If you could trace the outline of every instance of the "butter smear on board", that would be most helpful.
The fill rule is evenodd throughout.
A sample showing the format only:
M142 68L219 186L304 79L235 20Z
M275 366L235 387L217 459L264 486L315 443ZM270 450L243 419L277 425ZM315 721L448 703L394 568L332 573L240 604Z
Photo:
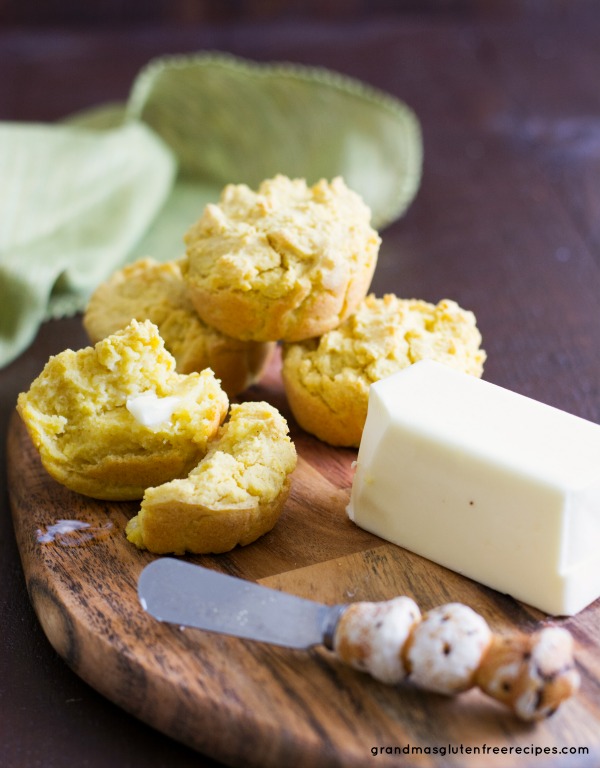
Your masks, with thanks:
M359 450L348 511L350 519L368 531L549 614L572 616L600 596L600 426L552 407L427 359L371 385L367 418Z

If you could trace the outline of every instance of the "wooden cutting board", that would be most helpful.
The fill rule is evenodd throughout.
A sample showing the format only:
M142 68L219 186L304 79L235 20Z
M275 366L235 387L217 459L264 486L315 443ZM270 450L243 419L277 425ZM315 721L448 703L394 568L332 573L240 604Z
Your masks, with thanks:
M340 664L325 650L297 651L161 624L145 613L138 603L136 585L141 569L155 557L137 550L124 537L125 522L137 511L137 504L95 501L68 491L48 477L16 413L8 434L8 477L14 525L31 601L50 643L78 675L116 704L166 734L228 765L263 768L337 766L362 768L367 765L556 767L600 765L600 600L573 618L558 622L572 631L577 643L576 659L583 679L580 692L547 721L534 725L521 724L504 708L475 689L452 699L404 687L388 687ZM450 601L465 602L483 615L494 631L532 630L547 617L534 610L367 533L349 521L346 512L356 451L332 448L299 431L288 411L276 359L262 384L249 390L248 398L269 400L287 416L299 456L290 499L276 528L258 542L225 555L187 558L209 567L263 583L291 593L329 603L386 599L399 594L411 595L423 610ZM64 519L86 522L91 528L62 538L52 536L52 526ZM588 756L575 753L581 747L589 749Z

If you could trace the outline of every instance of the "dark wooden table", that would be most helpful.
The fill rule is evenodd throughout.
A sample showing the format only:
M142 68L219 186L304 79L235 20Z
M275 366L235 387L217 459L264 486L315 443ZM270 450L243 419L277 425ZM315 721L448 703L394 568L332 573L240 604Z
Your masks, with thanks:
M476 313L488 355L484 378L596 422L600 422L600 129L600 9L575 1L567 6L548 4L543 14L530 4L511 4L495 14L477 13L477 3L466 13L418 14L322 21L252 20L204 25L135 26L119 30L12 28L0 32L0 119L47 121L105 101L125 99L133 76L149 58L163 53L216 49L263 61L284 59L331 68L366 81L407 101L422 121L425 150L424 174L419 195L405 217L382 233L383 245L372 290L435 301L448 296ZM79 318L46 323L30 350L0 373L0 405L2 436L2 513L0 517L0 628L0 764L4 768L82 766L100 768L107 766L208 766L216 764L143 725L97 694L70 671L48 643L29 604L12 528L6 488L4 436L18 391L27 388L50 354L86 343Z

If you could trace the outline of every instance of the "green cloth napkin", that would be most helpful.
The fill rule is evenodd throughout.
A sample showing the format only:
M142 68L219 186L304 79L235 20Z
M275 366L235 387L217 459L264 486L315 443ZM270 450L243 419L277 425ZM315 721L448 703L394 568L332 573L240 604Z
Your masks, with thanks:
M163 204L171 188L175 172L175 162L172 154L149 128L140 122L101 132L76 127L5 123L0 125L0 364L5 365L27 347L44 318L69 314L81 307L81 300L127 257Z
M372 210L374 227L381 229L398 218L414 198L421 180L422 148L419 122L404 103L363 83L327 70L288 64L259 64L222 54L163 57L153 61L135 78L127 104L110 104L73 117L58 125L0 124L0 366L6 365L27 347L44 318L71 314L83 308L92 290L122 264L144 255L164 261L179 257L183 251L183 234L199 216L207 202L216 200L224 184L243 182L253 186L278 173L304 178L310 183L339 175L363 197Z

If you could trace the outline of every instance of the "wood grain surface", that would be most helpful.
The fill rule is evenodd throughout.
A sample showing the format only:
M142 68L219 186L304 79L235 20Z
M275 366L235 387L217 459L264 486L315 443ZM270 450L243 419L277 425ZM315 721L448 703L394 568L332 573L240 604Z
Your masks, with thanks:
M338 663L325 649L297 651L161 624L145 614L138 603L136 585L140 571L155 556L136 550L125 538L124 529L137 504L94 501L73 493L55 483L45 471L16 413L8 429L8 480L15 531L31 600L46 635L65 662L94 688L134 716L196 750L232 766L288 767L390 765L439 766L546 766L597 765L600 760L598 689L600 681L599 601L575 617L558 622L572 631L577 643L576 658L582 677L582 690L549 720L529 726L475 689L452 699L403 687L388 687ZM276 359L262 384L249 390L249 398L272 401L286 416L300 456L291 495L277 528L254 544L220 556L189 557L192 561L299 595L329 603L390 598L398 594L412 595L423 609L450 601L463 601L482 614L495 632L530 631L548 619L545 615L354 527L345 514L356 452L331 448L298 430L287 410ZM42 534L62 518L89 523L88 530L44 543ZM376 748L418 749L414 754L372 754ZM584 759L573 751L583 746L590 751ZM488 754L468 754L487 745Z

